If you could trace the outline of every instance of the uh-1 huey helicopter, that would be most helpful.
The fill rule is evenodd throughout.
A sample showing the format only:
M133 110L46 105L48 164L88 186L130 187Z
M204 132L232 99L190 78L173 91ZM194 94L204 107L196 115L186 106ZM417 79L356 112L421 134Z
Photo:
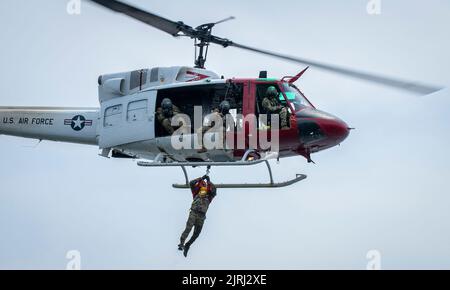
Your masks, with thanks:
M214 26L231 18L214 23L204 24L194 28L183 23L169 20L119 1L103 0L90 0L102 6L129 16L176 37L185 36L195 40L196 61L194 67L177 67L145 69L122 73L103 75L98 78L100 108L36 107L0 107L0 134L38 139L100 146L102 157L144 159L137 165L149 167L177 166L182 168L186 180L186 184L174 184L174 188L188 188L187 167L207 167L209 172L210 166L248 166L266 163L270 177L270 183L244 184L218 184L218 188L243 188L284 187L305 179L306 175L298 175L289 181L278 183L274 182L269 160L301 155L311 162L311 154L340 144L349 134L350 127L339 118L318 110L314 106L294 84L301 77L308 67L295 76L273 79L267 78L267 72L260 72L259 78L250 79L239 78L225 79L204 67L210 44L239 48L379 84L423 95L439 91L438 87L399 80L281 54L236 43L228 39L215 36L211 33ZM251 134L244 135L244 147L237 149L215 149L200 153L195 149L175 150L171 143L171 136L165 135L154 114L163 98L170 98L183 113L192 117L195 106L201 106L204 117L223 100L229 101L231 114L237 122L236 116L255 115L256 119L248 123L256 128L256 134L260 135L267 130L258 118L266 113L261 110L261 102L269 86L275 87L279 95L279 103L289 110L288 129L275 131L279 138L279 150L275 152L262 150L259 145L250 146ZM225 133L227 141L237 133L233 130ZM181 138L193 138L196 134L194 130Z

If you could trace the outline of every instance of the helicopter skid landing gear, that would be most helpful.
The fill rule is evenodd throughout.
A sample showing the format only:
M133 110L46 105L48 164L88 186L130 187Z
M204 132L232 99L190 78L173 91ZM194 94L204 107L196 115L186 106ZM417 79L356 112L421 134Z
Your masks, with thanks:
M207 167L206 175L209 175L211 167L247 166L255 165L265 163L269 174L270 179L270 183L247 183L225 184L215 184L217 188L280 188L289 186L294 184L307 178L307 176L302 174L297 174L295 178L282 182L274 182L271 166L268 160L274 159L278 159L278 154L272 152L264 155L259 159L253 159L252 153L258 153L254 150L247 150L240 161L228 162L214 162L210 161L196 162L180 162L176 161L166 162L161 162L162 160L160 154L153 162L141 161L137 162L137 166L148 167L181 167L185 178L185 184L173 184L172 187L179 189L188 189L190 181L186 167Z
M287 181L278 183L274 182L272 171L270 164L267 160L263 160L266 165L269 173L270 181L269 183L247 183L225 184L214 184L218 188L230 189L233 188L280 188L289 186L294 184L307 178L307 176L302 174L297 174L295 178ZM186 184L173 184L172 187L179 189L189 189L189 179L187 171L185 166L180 166L183 172L185 179ZM207 170L207 174L209 174L209 170L211 167L211 165L207 165L208 169ZM203 164L199 166L204 166ZM220 166L219 164L215 166Z

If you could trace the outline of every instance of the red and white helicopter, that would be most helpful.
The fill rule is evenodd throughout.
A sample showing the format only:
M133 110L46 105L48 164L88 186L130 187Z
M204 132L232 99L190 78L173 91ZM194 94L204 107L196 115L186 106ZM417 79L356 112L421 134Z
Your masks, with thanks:
M253 184L217 184L218 188L239 188L284 187L305 179L306 175L298 175L289 181L278 183L274 182L269 160L301 155L311 162L311 154L336 146L346 139L350 130L349 126L341 119L317 109L294 84L303 74L307 68L296 75L277 79L267 78L267 72L260 72L259 78L249 79L239 78L225 79L204 67L210 44L238 48L322 69L336 73L424 95L440 90L440 88L361 72L300 58L280 54L239 44L227 39L212 35L213 26L231 18L215 23L204 24L194 28L181 22L175 22L118 1L104 0L91 0L99 5L127 15L154 27L175 37L185 36L195 39L196 56L195 67L178 67L143 69L129 72L103 75L99 77L99 108L37 107L0 107L0 134L38 139L99 146L102 157L141 159L137 165L149 167L181 166L187 183L172 185L177 188L187 188L189 179L185 168L203 166L209 168L213 166L248 166L266 163L270 177L270 182ZM206 116L224 100L229 102L231 115L244 129L255 128L242 135L236 130L226 131L227 148L206 150L202 152L194 148L175 149L171 141L173 137L165 135L155 116L156 109L164 98L170 98L183 113L192 117L196 106L202 108L202 117ZM267 134L267 126L258 120L264 114L260 105L269 86L274 86L279 94L279 101L289 112L288 128ZM251 139L265 134L270 139L277 135L279 142L277 151L262 149L258 140L254 145ZM182 135L181 139L195 139L197 128L192 128L191 134ZM243 147L235 146L239 136L243 137ZM243 118L250 115L255 116L242 124Z

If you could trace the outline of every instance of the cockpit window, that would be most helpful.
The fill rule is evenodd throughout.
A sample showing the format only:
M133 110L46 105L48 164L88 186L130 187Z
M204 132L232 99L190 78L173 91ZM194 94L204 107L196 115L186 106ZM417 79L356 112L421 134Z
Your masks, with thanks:
M314 107L299 90L294 86L287 83L283 83L282 87L285 94L289 102L293 104L295 111L299 111L301 109L305 107ZM284 97L280 92L280 100L284 101Z

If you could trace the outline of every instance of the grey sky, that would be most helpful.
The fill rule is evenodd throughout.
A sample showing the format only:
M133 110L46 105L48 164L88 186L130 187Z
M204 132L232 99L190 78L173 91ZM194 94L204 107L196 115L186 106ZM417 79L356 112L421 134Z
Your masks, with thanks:
M450 99L447 89L430 96L418 97L311 69L298 84L317 107L340 117L356 129L341 146L312 156L317 165L308 165L303 158L291 158L274 167L278 180L285 180L299 173L308 173L308 180L286 189L268 190L221 190L211 207L203 232L186 259L175 249L184 225L191 200L190 192L171 189L171 183L182 180L181 170L138 168L135 162L100 158L96 147L46 142L34 147L38 141L0 136L0 268L66 268L66 251L80 250L82 267L86 269L135 268L142 269L254 268L269 269L342 268L365 269L367 262L366 253L373 248L381 251L383 268L450 268L450 191L447 186L450 175ZM381 15L371 16L366 13L367 0L335 1L194 1L129 1L155 13L193 25L214 21L232 15L238 18L215 28L216 34L245 44L361 69L448 87L450 71L450 3L446 1L383 0ZM71 16L66 13L66 1L49 1L1 0L0 16L2 44L0 50L0 105L97 106L97 77L101 74L158 66L191 65L193 61L192 42L186 39L175 39L143 24L83 2L81 15ZM304 67L230 48L212 47L207 67L227 77L256 77L260 69L268 69L271 76L280 77L300 71ZM214 169L212 175L215 181L258 181L268 177L262 167L248 169ZM193 169L192 178L205 172Z

